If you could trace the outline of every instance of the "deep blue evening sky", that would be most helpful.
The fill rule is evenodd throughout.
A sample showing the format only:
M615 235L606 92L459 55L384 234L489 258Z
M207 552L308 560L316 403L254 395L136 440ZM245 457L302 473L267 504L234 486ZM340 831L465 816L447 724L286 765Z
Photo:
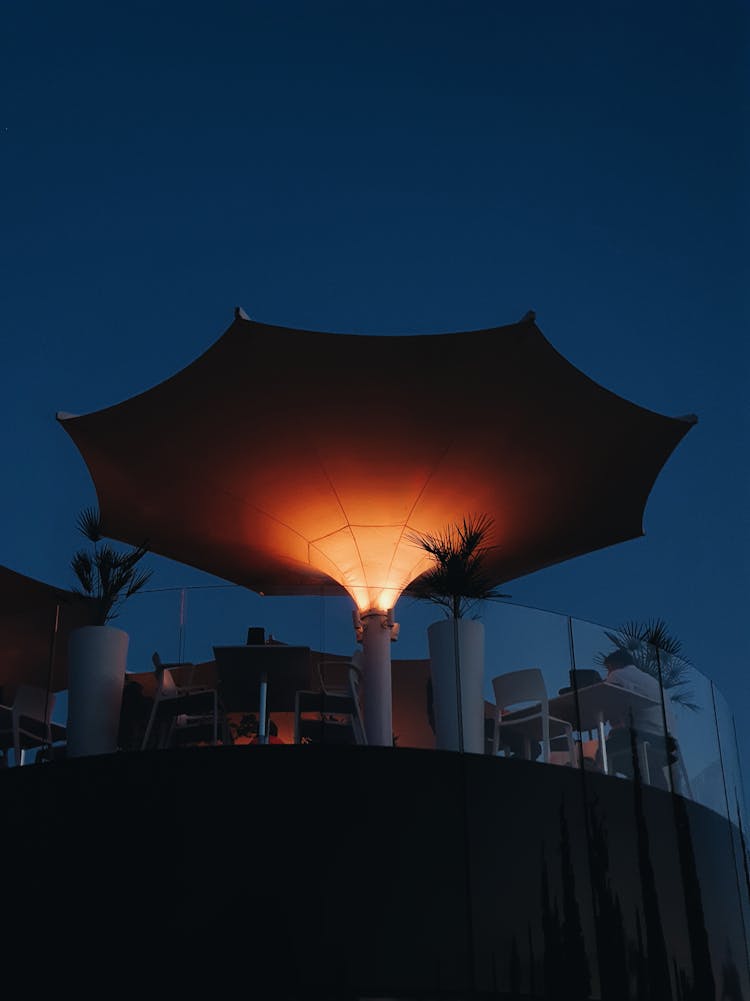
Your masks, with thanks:
M730 700L741 726L750 713L748 630L750 535L748 299L747 15L741 2L460 2L70 3L5 0L0 18L2 220L0 274L4 487L0 495L0 564L67 587L77 511L96 500L90 477L73 443L55 420L55 411L90 412L149 388L193 361L228 327L236 304L260 321L307 329L388 334L468 330L514 322L530 309L556 349L595 381L638 404L671 416L695 412L700 419L667 463L645 509L645 537L532 575L507 587L514 600L609 624L661 616L682 640L685 652ZM208 660L211 642L242 641L247 624L265 624L283 639L303 641L265 599L229 589L189 596L186 654ZM153 646L175 641L175 595L136 598L118 622L132 632L130 669L147 668ZM346 653L354 646L345 606L319 629L320 610L310 605L308 642ZM154 588L219 582L153 556ZM424 629L403 629L404 611L399 656L426 656ZM200 633L195 608L213 601L212 623Z

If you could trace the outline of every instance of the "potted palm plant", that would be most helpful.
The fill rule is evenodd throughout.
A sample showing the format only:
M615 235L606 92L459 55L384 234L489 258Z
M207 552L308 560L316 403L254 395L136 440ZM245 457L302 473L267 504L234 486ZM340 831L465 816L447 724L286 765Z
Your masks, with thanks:
M693 711L699 710L691 684L694 674L691 664L682 651L682 642L671 633L665 620L658 618L646 622L628 621L613 631L605 629L605 635L615 649L621 649L628 653L634 666L657 680L672 702ZM595 659L602 665L607 653L599 653Z
M140 590L151 579L152 571L140 568L140 562L148 550L145 545L123 552L116 551L104 538L100 514L97 508L85 508L78 516L77 527L91 545L76 552L70 563L77 582L72 589L72 594L89 599L93 612L93 624L75 629L70 633L68 655L68 706L67 753L71 757L114 752L117 748L119 722L127 659L129 637L126 632L109 624L118 616L122 602Z
M407 587L407 595L436 604L444 611L444 618L428 626L428 638L436 744L437 748L484 753L484 624L472 612L480 602L509 597L498 590L498 581L488 572L486 557L491 548L490 537L493 521L485 515L467 517L438 533L412 533L409 539L432 557L434 565Z

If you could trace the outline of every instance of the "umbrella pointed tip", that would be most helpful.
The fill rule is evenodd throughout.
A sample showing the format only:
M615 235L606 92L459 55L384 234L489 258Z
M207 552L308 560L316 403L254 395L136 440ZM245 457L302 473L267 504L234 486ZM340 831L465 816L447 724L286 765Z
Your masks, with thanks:
M536 318L536 314L533 309L527 311L521 319L520 323L529 323L534 322Z
M57 411L55 417L59 422L63 422L69 419L74 418L78 415L71 413L63 411Z
M234 312L235 319L251 320L249 316L242 307L236 305Z

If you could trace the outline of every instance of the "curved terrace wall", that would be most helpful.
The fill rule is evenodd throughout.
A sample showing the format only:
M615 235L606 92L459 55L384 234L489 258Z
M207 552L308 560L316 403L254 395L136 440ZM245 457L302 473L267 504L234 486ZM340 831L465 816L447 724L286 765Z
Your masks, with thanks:
M505 1001L698 1001L743 1001L750 995L746 940L747 888L737 869L729 823L716 812L660 790L584 772L478 755L374 747L273 746L196 748L64 760L0 773L0 789L5 815L0 835L5 891L14 908L3 938L8 963L22 964L32 992L69 982L78 996L209 990L296 1001L304 999L501 999Z

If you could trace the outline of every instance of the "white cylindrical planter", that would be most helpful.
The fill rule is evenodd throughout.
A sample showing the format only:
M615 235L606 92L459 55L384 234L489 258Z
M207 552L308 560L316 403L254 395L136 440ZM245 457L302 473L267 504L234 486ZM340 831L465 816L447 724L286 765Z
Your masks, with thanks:
M436 748L480 753L484 753L484 624L472 619L444 619L427 627L436 735ZM461 695L462 747L459 738L459 687Z
M362 695L364 724L368 745L383 746L393 746L392 715L391 646L391 629L388 625L387 613L378 610L362 613Z
M81 627L70 632L68 649L68 697L67 752L68 757L114 753L118 746L118 734L129 641L129 634L118 628L106 625Z

